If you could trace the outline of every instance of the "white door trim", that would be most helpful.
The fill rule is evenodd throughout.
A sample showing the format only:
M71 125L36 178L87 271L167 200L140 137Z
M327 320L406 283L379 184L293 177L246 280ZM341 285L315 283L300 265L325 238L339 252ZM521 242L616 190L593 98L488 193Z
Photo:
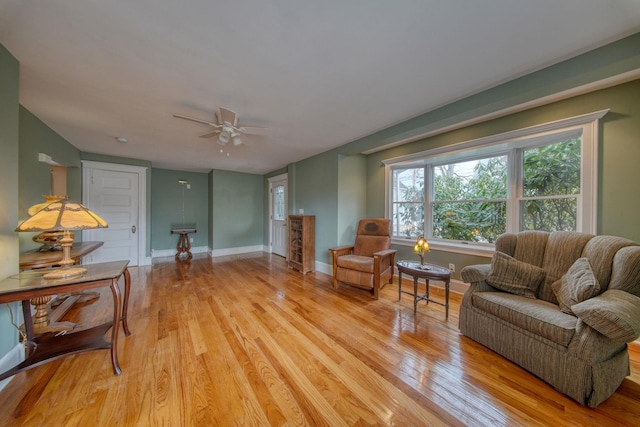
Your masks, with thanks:
M146 204L146 177L147 167L119 164L82 160L82 180L83 184L82 195L83 201L88 200L88 193L89 185L87 185L91 178L90 170L95 169L110 171L134 173L138 175L138 228L137 232L138 238L138 261L139 265L151 265L151 257L146 257L146 241L147 227Z
M273 187L273 183L279 181L288 180L288 173L284 173L273 177L268 178L269 186L269 191L268 195L269 201L269 209L268 213L269 219L269 234L268 249L269 253L273 252L272 247L273 249L272 241L273 243L273 218L272 214L273 210L273 198L272 193ZM285 258L289 259L288 258L288 246L285 251ZM288 200L285 200L285 204L288 210ZM285 212L285 219L288 215L288 212ZM287 187L287 193L286 197L288 198L288 184Z

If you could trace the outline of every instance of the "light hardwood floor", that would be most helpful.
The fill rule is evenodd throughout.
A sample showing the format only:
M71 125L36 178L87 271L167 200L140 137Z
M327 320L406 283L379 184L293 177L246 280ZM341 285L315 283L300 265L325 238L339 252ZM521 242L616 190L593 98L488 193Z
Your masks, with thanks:
M631 347L632 375L626 379L613 397L594 410L581 406L502 357L458 333L459 296L453 295L449 319L440 305L420 303L415 316L409 295L397 302L397 284L385 286L377 302L362 290L345 286L333 291L330 276L318 273L301 274L287 268L283 258L259 253L233 257L193 259L190 263L165 262L148 267L131 268L130 337L121 336L119 343L120 376L113 376L108 350L93 351L64 358L16 375L0 395L0 426L121 426L308 425L312 426L371 425L464 425L489 426L538 425L640 425L640 352L635 345ZM105 288L99 301L70 312L69 317L86 327L107 320L112 303L110 292Z

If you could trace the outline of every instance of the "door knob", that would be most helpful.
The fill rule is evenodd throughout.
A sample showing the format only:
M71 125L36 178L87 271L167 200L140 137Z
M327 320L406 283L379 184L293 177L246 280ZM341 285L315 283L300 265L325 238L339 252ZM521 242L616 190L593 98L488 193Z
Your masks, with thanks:
M137 230L136 226L134 224L131 229L132 233L135 234Z

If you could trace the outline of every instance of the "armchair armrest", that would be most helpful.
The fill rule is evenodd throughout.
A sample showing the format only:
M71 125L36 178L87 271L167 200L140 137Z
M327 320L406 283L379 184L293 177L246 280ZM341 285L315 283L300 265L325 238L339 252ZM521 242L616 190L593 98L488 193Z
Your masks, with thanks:
M635 341L640 335L640 297L621 290L613 289L609 289L603 293L580 303L571 306L571 310L586 324L612 340L621 343Z
M397 251L394 249L386 249L388 250L384 250L373 253L373 256L377 256L384 257L392 254L396 255L395 254Z
M329 250L332 254L334 258L344 255L347 255L352 254L354 247L353 245L349 246L344 246L333 248L329 248Z

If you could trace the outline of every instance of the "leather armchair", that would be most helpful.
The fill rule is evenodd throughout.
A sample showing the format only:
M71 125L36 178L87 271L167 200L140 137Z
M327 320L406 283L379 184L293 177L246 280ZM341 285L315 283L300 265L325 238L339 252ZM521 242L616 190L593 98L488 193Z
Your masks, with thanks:
M328 249L332 252L333 264L333 287L337 288L339 282L365 289L371 290L375 299L379 299L379 290L388 283L392 283L395 263L394 261L396 250L391 249L391 223L390 219L374 218L359 220L355 242L353 246L346 246Z

